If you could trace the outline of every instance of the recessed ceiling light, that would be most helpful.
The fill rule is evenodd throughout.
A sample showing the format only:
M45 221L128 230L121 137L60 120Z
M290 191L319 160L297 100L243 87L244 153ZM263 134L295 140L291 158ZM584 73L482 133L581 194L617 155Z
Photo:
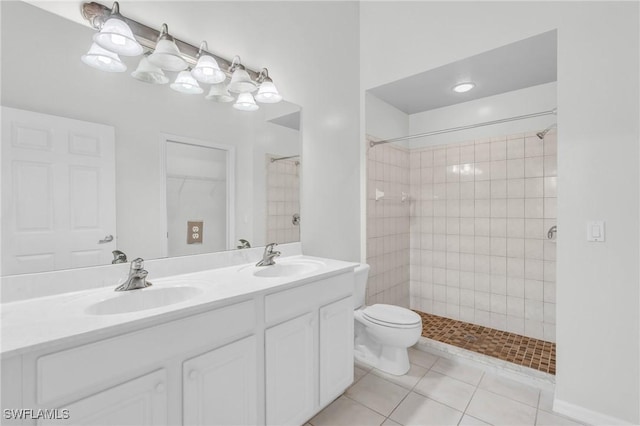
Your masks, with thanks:
M474 88L475 84L471 82L465 82L463 83L457 84L457 85L453 87L453 91L460 93L463 93L468 91Z

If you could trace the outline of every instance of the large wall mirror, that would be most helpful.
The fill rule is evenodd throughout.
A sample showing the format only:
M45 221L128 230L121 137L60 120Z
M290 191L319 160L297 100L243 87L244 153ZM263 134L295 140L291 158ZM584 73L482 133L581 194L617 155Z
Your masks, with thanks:
M265 104L256 112L237 111L229 105L207 101L203 95L184 95L166 87L147 84L129 77L141 58L122 58L129 69L124 73L107 73L88 67L79 60L90 46L93 30L23 2L1 2L2 82L2 276L102 265L137 257L148 259L204 253L299 240L300 107L291 103ZM166 73L172 81L176 73Z

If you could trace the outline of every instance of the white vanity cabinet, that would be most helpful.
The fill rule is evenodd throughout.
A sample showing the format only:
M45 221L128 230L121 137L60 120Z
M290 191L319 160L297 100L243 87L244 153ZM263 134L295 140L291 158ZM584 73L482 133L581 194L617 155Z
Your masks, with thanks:
M267 327L265 334L266 362L266 421L268 425L283 425L302 424L343 392L353 381L353 304L351 295L353 290L353 274L343 274L335 277L265 296L265 316Z
M258 383L256 337L256 300L252 299L210 311L106 339L62 350L43 351L23 356L23 390L22 407L38 409L69 409L69 420L51 420L57 424L90 425L96 424L123 425L232 424L229 416L234 415L243 423L243 417L255 423L258 404L256 389ZM211 412L221 406L218 401L226 404L230 401L249 412L232 412L233 407L226 405L212 417ZM183 417L183 392L188 401L189 413ZM202 423L200 418L211 423ZM35 424L27 421L22 424Z
M255 335L243 339L192 358L183 363L183 424L191 426L210 425L257 425L258 412L257 393L258 382L257 369L257 345Z
M69 414L67 419L0 419L2 425L33 425L46 424L69 425L287 425L303 424L342 393L353 381L353 273L348 268L318 279L307 278L304 282L264 289L186 316L173 312L153 318L144 317L125 323L119 335L100 328L90 335L83 334L16 354L2 358L2 410L8 409L57 410L60 415Z

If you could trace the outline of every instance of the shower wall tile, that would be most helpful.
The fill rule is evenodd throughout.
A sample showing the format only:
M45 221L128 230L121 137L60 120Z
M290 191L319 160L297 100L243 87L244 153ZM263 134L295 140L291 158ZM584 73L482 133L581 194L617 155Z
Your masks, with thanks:
M421 229L421 214L432 214L429 206L412 205L420 214L409 217L410 201L402 202L402 193L408 194L411 182L416 187L423 185L430 190L424 194L431 197L433 183L436 179L446 181L446 149L442 150L445 154L438 154L438 162L443 166L438 171L438 176L434 180L434 157L432 151L410 158L408 150L392 145L379 145L373 149L369 148L367 158L367 262L371 267L366 297L366 304L385 303L408 307L410 303L417 307L425 297L432 301L433 294L430 290L422 293L421 280L426 278L431 284L432 276L421 271L421 264L428 262L427 256L421 256L420 247L430 245L432 237L432 223L424 227L429 233L422 238ZM376 190L384 192L384 197L376 201ZM429 168L421 175L421 168L423 164ZM410 228L414 229L415 233L409 234ZM410 286L410 278L416 281ZM424 306L431 309L430 302Z
M411 307L431 313L555 342L555 242L547 240L547 229L556 224L557 172L556 160L557 144L555 132L549 132L543 142L533 134L517 134L407 151L410 168L408 183L412 199L408 210L410 246L413 252L409 260L411 275Z
M267 228L266 242L276 242L280 244L298 241L300 240L300 226L293 223L293 216L300 213L299 186L299 162L295 160L283 160L272 162L273 155L266 155L267 191Z

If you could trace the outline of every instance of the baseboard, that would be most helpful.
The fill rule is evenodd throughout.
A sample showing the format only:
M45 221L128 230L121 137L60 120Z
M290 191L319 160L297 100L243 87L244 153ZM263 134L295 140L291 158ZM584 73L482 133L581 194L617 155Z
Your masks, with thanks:
M633 425L633 423L611 416L598 412L564 401L558 399L554 399L553 406L553 411L557 413L591 425Z

